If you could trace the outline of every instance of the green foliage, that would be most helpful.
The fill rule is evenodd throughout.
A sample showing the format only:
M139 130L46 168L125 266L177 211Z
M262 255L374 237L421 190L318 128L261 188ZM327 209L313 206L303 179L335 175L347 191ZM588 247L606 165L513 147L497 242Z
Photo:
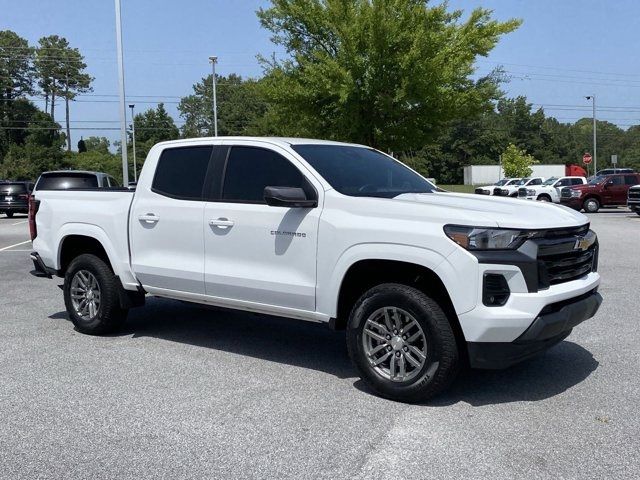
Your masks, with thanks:
M262 133L263 128L259 122L263 117L266 110L266 104L255 80L244 80L241 76L232 73L228 77L216 75L217 86L216 91L218 110L218 135L253 135ZM182 98L178 107L181 117L185 119L185 123L182 128L183 136L188 137L213 136L213 117L212 76L210 75L193 85L194 93Z
M82 153L76 152L66 152L66 158L68 163L73 169L103 172L107 173L120 181L122 180L122 165L120 156L100 150L90 150Z
M70 164L65 157L59 146L43 146L33 142L28 142L24 145L12 144L9 149L0 166L0 177L5 178L19 180L35 180L43 171L54 170L65 168L69 168Z
M533 157L513 144L509 144L501 156L502 160L502 165L505 177L515 178L516 177L529 177L532 173L531 165L537 163Z
M179 138L179 131L173 119L166 110L163 103L159 103L156 109L152 108L142 113L135 115L136 151L136 156L138 160L138 167L140 168L148 152L154 144L162 141L171 140ZM131 144L129 147L128 153L130 160L132 157ZM131 131L129 131L129 142L132 143L132 138Z
M418 0L273 0L271 7L257 11L261 24L273 33L272 40L285 48L289 58L281 62L263 60L266 76L260 83L270 106L268 116L271 127L282 134L356 141L389 151L403 151L421 148L434 140L446 125L454 119L476 114L488 107L488 101L497 95L496 82L488 80L474 83L470 77L474 70L473 63L478 56L487 56L501 36L516 29L521 22L514 20L499 22L492 19L489 10L475 8L464 22L460 11L449 12L446 4L430 7Z
M105 137L91 136L84 140L85 145L87 152L96 151L103 153L109 153L110 141Z

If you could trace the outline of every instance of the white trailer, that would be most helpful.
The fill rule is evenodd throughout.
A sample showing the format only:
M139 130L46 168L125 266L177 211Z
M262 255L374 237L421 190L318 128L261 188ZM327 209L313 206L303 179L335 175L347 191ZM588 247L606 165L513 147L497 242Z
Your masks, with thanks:
M473 165L464 167L464 185L485 185L492 184L504 177L504 172L500 165ZM533 171L531 176L538 176L548 178L555 176L565 176L565 165L533 165L532 168Z

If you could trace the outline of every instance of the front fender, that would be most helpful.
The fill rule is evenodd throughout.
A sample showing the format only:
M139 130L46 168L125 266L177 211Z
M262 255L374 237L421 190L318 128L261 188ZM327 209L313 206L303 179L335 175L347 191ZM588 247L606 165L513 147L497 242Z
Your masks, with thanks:
M322 313L334 318L337 316L339 294L344 277L350 268L359 261L368 260L389 260L409 263L425 267L437 273L437 268L446 258L439 253L425 248L409 245L382 243L361 243L350 247L342 253L328 277L324 279L318 279L317 302L317 310ZM441 277L441 279L448 291L450 286ZM327 285L323 289L321 285Z

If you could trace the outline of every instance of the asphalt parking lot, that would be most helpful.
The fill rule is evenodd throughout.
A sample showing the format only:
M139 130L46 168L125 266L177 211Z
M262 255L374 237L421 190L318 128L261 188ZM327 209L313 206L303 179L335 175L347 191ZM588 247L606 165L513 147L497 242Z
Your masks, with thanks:
M146 308L132 310L123 333L108 337L90 337L75 332L64 311L60 280L32 278L26 217L0 218L0 478L461 478L636 478L640 469L640 339L638 297L640 217L621 208L591 215L592 227L600 237L603 305L596 317L577 327L568 339L538 358L501 372L466 372L448 393L425 405L404 405L375 397L360 383L347 357L344 335L317 324L198 307L168 300L150 299Z

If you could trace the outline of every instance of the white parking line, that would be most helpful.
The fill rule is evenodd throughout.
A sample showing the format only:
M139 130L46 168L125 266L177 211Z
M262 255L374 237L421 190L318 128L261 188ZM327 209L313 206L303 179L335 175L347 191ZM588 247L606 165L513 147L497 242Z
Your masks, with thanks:
M13 226L23 224L28 222L28 220L22 220L24 221L20 221L16 223L10 224Z
M11 249L11 248L29 243L32 241L30 240L26 240L28 241L25 241L12 245L1 248L0 247L0 252Z

